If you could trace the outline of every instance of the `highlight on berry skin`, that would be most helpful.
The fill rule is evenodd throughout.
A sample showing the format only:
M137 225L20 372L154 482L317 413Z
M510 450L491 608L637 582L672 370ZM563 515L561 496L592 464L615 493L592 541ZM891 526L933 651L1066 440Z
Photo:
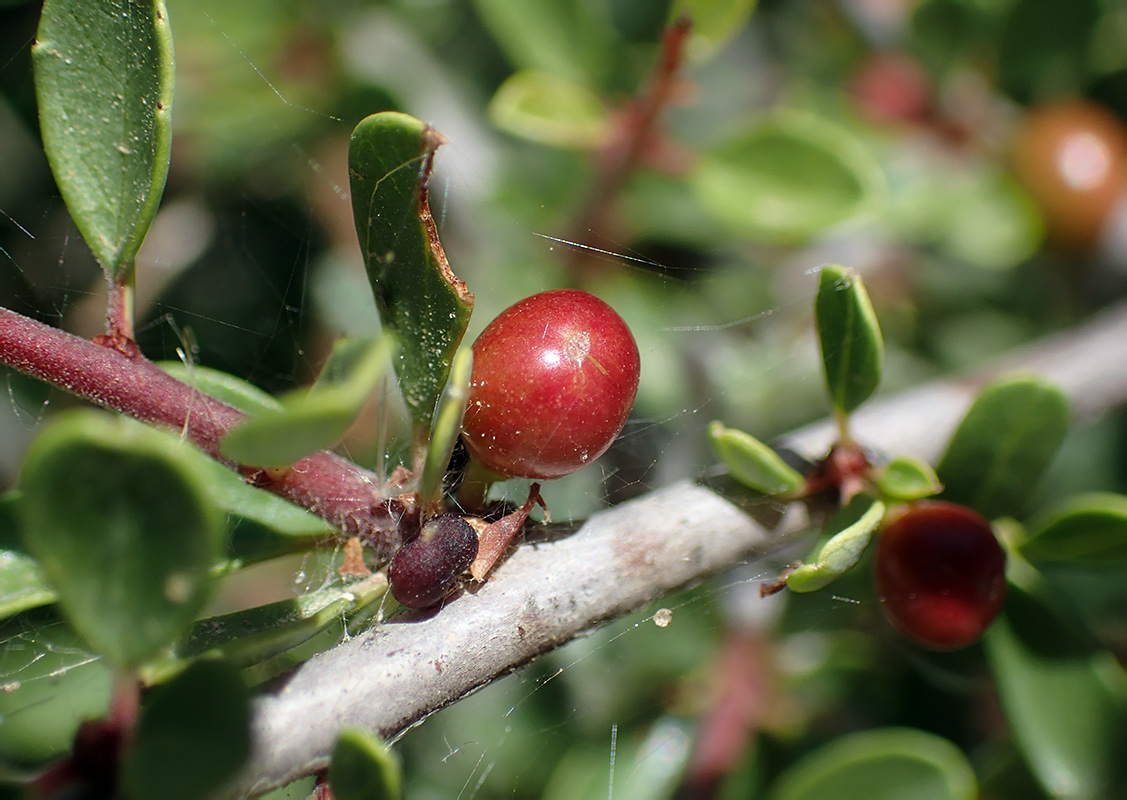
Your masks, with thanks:
M604 453L620 432L632 408L639 382L640 358L636 342L625 321L608 305L588 292L563 288L533 295L509 307L488 325L473 345L474 360L468 406L463 425L464 442L475 460L500 476L542 479L558 478L582 468Z

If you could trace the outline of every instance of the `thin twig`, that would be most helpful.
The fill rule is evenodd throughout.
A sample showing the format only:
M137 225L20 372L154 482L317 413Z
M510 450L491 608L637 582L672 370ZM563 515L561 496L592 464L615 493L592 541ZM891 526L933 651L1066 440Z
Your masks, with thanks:
M318 515L347 534L361 536L385 559L399 544L397 525L375 475L332 453L322 450L279 472L235 465L220 454L220 441L227 432L246 417L242 412L172 377L135 351L131 354L115 347L113 342L100 343L83 339L0 307L0 362L105 408L120 412L149 424L185 434L190 441L206 453L240 472L247 481L280 495Z

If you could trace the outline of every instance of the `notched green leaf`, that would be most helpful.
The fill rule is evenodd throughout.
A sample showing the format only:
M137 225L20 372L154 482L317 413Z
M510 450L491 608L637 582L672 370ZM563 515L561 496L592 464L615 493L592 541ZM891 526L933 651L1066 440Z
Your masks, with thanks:
M161 0L48 0L44 6L33 54L40 121L46 155L71 216L100 263L114 282L127 281L137 252L156 213L167 175L171 144L171 109L174 77L172 47L167 12Z
M394 346L387 337L376 340L342 340L338 342L316 382L311 388L287 394L280 399L279 409L258 411L228 433L221 443L221 453L240 464L271 467L290 464L312 453L336 445L360 412L376 383L385 372L391 360Z
M345 729L340 734L334 747L329 770L329 781L337 800L394 800L402 796L402 780L399 761L394 752L383 741L357 729Z
M224 530L223 519L208 498L205 481L191 459L180 454L185 445L174 436L123 418L114 419L98 412L82 411L62 416L42 431L30 448L21 473L20 521L24 542L59 595L60 604L73 626L94 648L119 667L134 668L170 644L201 610L210 586L210 569L219 560Z
M804 477L788 465L769 447L747 433L727 427L717 421L710 423L708 433L713 446L733 477L743 485L768 495L784 494L798 491L804 485Z
M932 800L976 800L978 791L974 770L961 750L948 740L920 730L905 728L885 728L854 733L839 738L801 759L782 774L767 796L772 800L823 800L831 797L837 800L897 800L910 797Z
M886 509L885 504L879 500L872 500L870 505L854 523L830 538L822 548L815 563L800 566L786 576L786 587L797 592L811 592L825 587L848 571L857 563L882 520Z
M232 665L220 660L207 659L193 663L167 683L155 687L146 698L123 768L123 780L130 797L139 800L187 800L216 796L219 789L232 777L250 754L250 697L239 673Z
M414 118L397 112L384 112L367 117L353 131L349 153L350 183L355 220L363 257L384 328L395 336L401 349L394 365L415 429L417 444L429 433L435 406L449 376L450 364L467 328L474 297L451 269L440 244L429 206L427 189L435 152L445 140L438 132Z
M836 265L822 266L815 306L816 322L828 390L834 407L839 413L847 414L853 411L872 395L880 382L883 360L883 340L870 299L859 276L852 270Z
M1035 376L1008 376L994 382L983 389L957 428L937 468L938 477L945 487L943 498L974 508L988 518L1021 515L1036 484L1052 461L1067 432L1069 415L1067 399L1059 389Z
M514 74L503 83L490 102L488 113L493 124L501 130L535 142L565 148L592 149L604 143L609 127L608 112L600 98L585 86L551 74L529 70Z
M827 228L870 212L878 205L884 189L884 176L876 161L850 132L820 117L796 112L782 112L755 124L701 157L689 183L704 210L738 235L771 243L801 243Z
M926 462L913 457L903 456L895 459L873 474L873 482L883 497L891 500L906 501L918 500L938 494L943 488L934 471Z
M1122 567L1127 564L1127 496L1110 493L1091 493L1073 497L1031 522L1018 546L1023 556L1034 564L1061 562L1092 567Z

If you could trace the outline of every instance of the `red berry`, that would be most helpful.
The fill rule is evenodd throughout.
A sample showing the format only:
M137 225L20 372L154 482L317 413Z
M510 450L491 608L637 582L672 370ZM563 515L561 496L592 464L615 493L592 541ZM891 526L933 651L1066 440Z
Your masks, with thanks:
M1041 208L1050 234L1058 244L1071 248L1086 248L1095 243L1111 211L1123 192L1127 173L1127 129L1121 120L1103 106L1088 101L1067 101L1044 106L1029 112L1020 126L1013 147L1013 165L1015 174Z
M606 451L623 426L633 404L639 380L640 360L637 345L627 325L611 307L589 293L576 290L553 290L529 297L508 308L487 326L473 346L474 360L468 406L463 428L465 442L474 458L499 475L542 479L562 477L586 465Z
M403 546L392 560L388 570L388 579L392 594L399 603L410 608L424 608L438 604L448 595L456 579L469 568L478 551L478 535L463 518L453 514L444 514L432 518L423 525L418 535Z
M931 501L918 503L887 519L879 536L875 562L876 582L886 616L901 633L927 647L938 650L954 650L976 642L1001 609L1005 594L1005 555L986 519L969 508L952 503Z

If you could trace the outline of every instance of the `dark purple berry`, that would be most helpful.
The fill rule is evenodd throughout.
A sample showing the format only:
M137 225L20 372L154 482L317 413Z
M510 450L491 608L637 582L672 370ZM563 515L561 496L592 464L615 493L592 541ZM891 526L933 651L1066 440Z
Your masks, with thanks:
M1001 609L1005 596L1005 555L986 519L967 507L947 502L926 501L910 506L886 520L880 534L875 561L875 574L884 612L892 624L905 635L927 647L938 650L951 650L967 646L979 639Z
M444 514L430 519L422 527L418 535L403 546L392 560L388 573L391 593L400 604L413 608L426 608L440 603L448 594L457 578L469 568L478 551L478 535L463 518L453 514Z

